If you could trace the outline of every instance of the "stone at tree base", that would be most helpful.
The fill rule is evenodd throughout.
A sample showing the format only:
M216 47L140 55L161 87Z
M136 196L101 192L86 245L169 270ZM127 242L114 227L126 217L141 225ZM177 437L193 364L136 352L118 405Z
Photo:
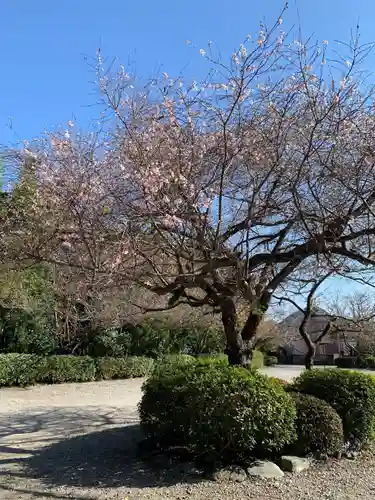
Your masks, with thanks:
M282 456L281 459L280 463L282 470L289 472L296 473L302 472L302 471L307 469L310 467L311 463L307 458L302 458L295 456Z
M213 480L221 482L243 482L247 477L245 470L238 466L232 465L231 466L215 471L212 476Z
M252 477L271 478L280 478L284 476L283 472L275 463L268 461L257 461L251 466L247 469L247 474Z

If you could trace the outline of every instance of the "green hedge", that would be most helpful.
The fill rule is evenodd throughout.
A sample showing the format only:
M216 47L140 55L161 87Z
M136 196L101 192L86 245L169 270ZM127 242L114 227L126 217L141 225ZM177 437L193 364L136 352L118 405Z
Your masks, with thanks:
M142 428L150 443L157 448L168 449L182 449L195 457L204 455L224 459L254 454L270 454L281 449L295 439L295 426L296 408L293 400L280 384L267 377L239 367L227 366L221 363L198 363L194 364L166 365L164 370L156 371L143 385L143 397L139 406Z
M31 354L0 354L0 387L9 386L26 386L38 383L56 383L79 382L106 379L141 377L147 376L152 370L154 363L153 359L142 357L114 358L92 358L87 356L57 355L44 357Z
M373 427L375 419L375 379L368 375L353 371L332 368L323 370L317 369L304 371L289 388L307 394L312 395L324 400L332 406L340 416L343 422L344 435L345 439L355 443L362 443L372 437Z
M38 383L52 383L83 382L97 380L123 379L148 376L154 370L165 370L167 365L176 366L189 364L206 365L216 365L227 366L228 362L225 355L210 356L197 358L184 354L178 355L166 355L156 361L151 358L139 356L127 357L105 357L95 358L87 356L59 355L43 356L28 354L8 353L10 354L0 354L0 387L9 386L26 386ZM257 368L262 366L263 357L262 353L254 351L253 366Z
M154 367L154 360L150 358L142 357L114 358L115 357L104 357L95 359L96 369L96 380L123 379L141 377L149 375Z
M96 371L95 360L87 356L57 355L40 358L38 366L38 377L36 382L50 384L57 383L80 382L85 382L95 380Z
M37 383L38 379L38 375L40 372L42 358L36 355L26 354L11 353L9 354L0 354L0 387L7 386L25 386Z

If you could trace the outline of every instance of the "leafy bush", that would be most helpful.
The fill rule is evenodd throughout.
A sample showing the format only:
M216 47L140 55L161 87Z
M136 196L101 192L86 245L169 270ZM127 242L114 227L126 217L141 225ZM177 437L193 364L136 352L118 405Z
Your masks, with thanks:
M154 446L164 448L182 448L195 455L207 454L225 457L247 455L253 452L265 454L280 450L294 439L294 424L296 413L295 405L291 396L285 392L283 388L269 378L238 367L232 367L221 364L197 362L178 366L169 365L163 370L155 372L143 385L143 397L139 406L142 427L147 437Z
M106 380L111 379L123 379L141 377L146 376L150 374L154 365L154 359L143 357L125 357L121 358L109 357L104 357L95 359L96 369L96 375L97 379L102 379Z
M297 440L293 443L292 448L293 452L299 455L322 453L331 456L342 450L344 443L343 426L341 418L338 414L327 402L310 395L298 393L291 393L296 404L297 412L297 418L296 422L297 432Z
M322 370L317 369L304 371L291 387L297 391L315 396L328 402L337 412L343 420L344 438L352 442L361 443L367 440L371 437L373 423L375 418L375 381L372 377L362 373L347 370L329 369Z
M131 342L130 335L126 332L122 332L115 329L109 329L95 335L88 344L88 354L93 357L97 358L104 357L108 357L121 358L130 355L131 349Z
M211 354L223 352L225 348L225 336L222 329L208 326L204 324L200 325L192 324L193 325L177 326L172 326L169 328L170 342L170 352L179 352L188 354L194 356L202 354Z
M264 358L264 362L265 366L274 366L278 364L278 358L275 356L265 355Z
M34 355L26 354L11 353L9 354L0 354L0 387L9 386L26 386L34 384L38 382L42 358Z
M94 336L88 347L88 353L94 357L103 357L144 356L158 358L171 354L177 355L182 353L191 355L208 354L223 352L225 345L224 336L222 330L202 325L188 325L182 326L170 325L164 322L154 320L135 325L124 325L123 327L106 330Z
M56 383L79 382L91 381L95 379L96 369L94 359L87 356L55 355L41 358L38 367L38 377L37 382L50 383Z
M280 384L285 388L288 388L286 387L290 384L288 382L284 380L277 377L269 377L273 380Z

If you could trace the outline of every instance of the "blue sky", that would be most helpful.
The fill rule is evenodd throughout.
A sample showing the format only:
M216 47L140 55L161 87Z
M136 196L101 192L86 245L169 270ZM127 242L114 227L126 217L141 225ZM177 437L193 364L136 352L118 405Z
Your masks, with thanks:
M86 106L95 102L92 90L90 69L83 55L94 56L99 45L108 57L117 56L126 63L130 53L136 61L137 71L145 77L161 67L168 73L175 74L184 69L186 76L199 79L205 68L198 51L200 47L206 47L208 39L216 42L224 52L230 53L248 33L256 33L262 17L274 21L283 4L283 0L244 1L230 2L222 0L194 0L190 2L145 0L132 1L126 0L66 0L62 1L44 0L1 0L0 14L1 66L3 76L0 80L0 144L17 138L28 139L61 122L65 123L75 115L84 127L95 114L95 109ZM292 0L283 24L287 28L300 22L305 36L314 32L317 39L346 40L359 17L363 39L367 41L375 39L374 21L375 15L375 3L368 0ZM191 39L197 48L186 46L185 39ZM8 117L12 117L13 133L8 128ZM375 56L369 60L369 66L375 62Z
M98 113L92 105L95 101L90 81L94 78L83 55L94 56L100 45L104 54L110 57L118 56L125 63L131 54L140 75L147 76L159 69L173 75L183 71L187 77L198 79L204 75L205 65L198 48L206 48L208 39L216 42L223 51L230 54L249 33L256 34L261 19L275 20L284 3L283 0L244 1L205 0L186 2L171 0L158 1L154 0L63 0L0 0L0 29L2 77L0 81L0 144L35 137L46 129L75 118L84 128ZM368 0L290 0L288 12L284 16L285 29L300 23L305 36L312 34L319 40L327 39L333 46L335 39L346 41L359 20L363 42L375 41L375 2ZM368 60L368 70L375 66L375 52ZM197 48L185 45L186 39L191 40ZM8 129L11 118L12 130Z

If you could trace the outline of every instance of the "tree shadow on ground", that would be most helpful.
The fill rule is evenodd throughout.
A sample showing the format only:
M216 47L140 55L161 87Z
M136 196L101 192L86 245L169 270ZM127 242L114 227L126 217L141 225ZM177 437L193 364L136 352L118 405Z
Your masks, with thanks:
M162 455L146 456L140 450L138 445L143 437L139 424L133 424L65 439L42 449L24 462L24 473L29 477L36 477L48 484L59 486L110 488L123 486L140 488L150 486L171 485L182 482L198 482L201 474L189 464L176 461Z
M21 495L25 494L37 498L41 498L46 499L46 498L54 500L68 500L74 498L70 495L66 495L52 492L48 492L29 488L15 488L0 484L0 490L8 491L12 494L13 493ZM80 496L78 500L97 500L97 497Z

